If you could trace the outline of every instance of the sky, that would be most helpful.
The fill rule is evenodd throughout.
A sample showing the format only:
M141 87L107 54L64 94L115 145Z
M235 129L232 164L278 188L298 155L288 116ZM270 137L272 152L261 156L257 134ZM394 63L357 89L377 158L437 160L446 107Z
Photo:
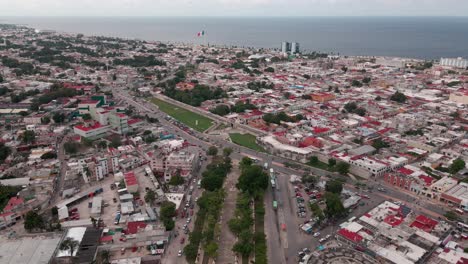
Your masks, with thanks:
M468 16L468 0L0 0L0 16Z

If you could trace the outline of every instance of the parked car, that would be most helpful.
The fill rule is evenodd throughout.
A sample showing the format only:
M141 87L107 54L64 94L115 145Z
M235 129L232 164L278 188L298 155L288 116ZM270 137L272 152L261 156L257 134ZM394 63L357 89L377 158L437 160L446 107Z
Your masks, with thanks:
M313 237L317 237L320 236L320 232L317 232L313 234Z
M179 250L178 253L178 255L176 256L181 257L183 255L183 251L181 250Z
M182 237L180 241L180 244L183 244L185 241L185 237Z

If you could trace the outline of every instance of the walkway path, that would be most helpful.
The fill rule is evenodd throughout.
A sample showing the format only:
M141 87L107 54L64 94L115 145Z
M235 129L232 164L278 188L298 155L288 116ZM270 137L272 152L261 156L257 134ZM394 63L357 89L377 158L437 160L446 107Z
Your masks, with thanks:
M235 186L238 181L240 175L240 171L238 165L238 161L233 159L233 166L232 170L229 174L225 182L226 197L225 198L223 210L220 217L221 223L221 234L219 240L219 244L218 255L216 263L227 264L232 264L236 263L236 259L235 255L232 250L233 245L236 243L236 236L229 230L228 223L229 220L234 217L238 192L237 188Z

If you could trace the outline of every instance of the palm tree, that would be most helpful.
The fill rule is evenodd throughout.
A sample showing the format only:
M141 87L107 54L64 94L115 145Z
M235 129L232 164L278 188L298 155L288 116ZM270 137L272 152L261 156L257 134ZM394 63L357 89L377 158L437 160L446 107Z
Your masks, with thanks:
M97 220L93 217L90 218L93 226L95 229L97 226Z
M78 241L73 239L74 238L66 237L68 238L64 239L60 245L59 249L62 250L69 250L70 252L70 256L73 257L73 254L75 250L79 245L79 243Z
M110 263L110 251L108 250L103 250L99 252L99 256L100 256L99 260L101 261L97 262L101 264L106 264Z

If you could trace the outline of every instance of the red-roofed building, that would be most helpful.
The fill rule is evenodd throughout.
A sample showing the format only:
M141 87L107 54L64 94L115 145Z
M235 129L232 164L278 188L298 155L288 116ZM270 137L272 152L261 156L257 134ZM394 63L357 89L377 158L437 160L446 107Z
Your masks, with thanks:
M23 209L24 207L24 202L23 198L19 197L11 197L6 206L4 207L3 212L6 213L12 212L16 212Z
M124 178L127 190L130 193L134 193L138 191L138 182L134 172L127 172L129 173L125 173Z
M430 232L435 228L438 223L438 222L423 215L418 215L415 220L410 226L411 227L415 227L422 230L426 232Z
M299 143L299 147L301 148L310 147L308 146L313 146L317 148L322 148L323 146L323 145L322 141L314 137L306 137L303 141Z
M339 230L337 234L339 235L338 238L340 241L353 245L359 244L363 239L364 238L360 235L354 232L350 231L345 228L343 228ZM344 239L339 239L339 238L343 238Z
M414 181L414 179L410 177L404 175L400 175L393 173L387 173L385 174L384 175L384 181L389 184L408 190L410 190L412 182Z
M104 137L108 134L110 130L110 126L108 125L102 125L98 122L92 121L94 122L89 122L82 125L76 125L74 128L74 133L78 135L85 138L92 139L96 139Z
M310 94L312 100L317 101L322 103L330 101L335 99L335 95L331 93L312 93L314 94Z
M135 222L128 222L127 225L127 230L126 228L125 233L126 235L133 234L137 234L140 230L144 230L146 228L147 224L143 222L139 221Z

